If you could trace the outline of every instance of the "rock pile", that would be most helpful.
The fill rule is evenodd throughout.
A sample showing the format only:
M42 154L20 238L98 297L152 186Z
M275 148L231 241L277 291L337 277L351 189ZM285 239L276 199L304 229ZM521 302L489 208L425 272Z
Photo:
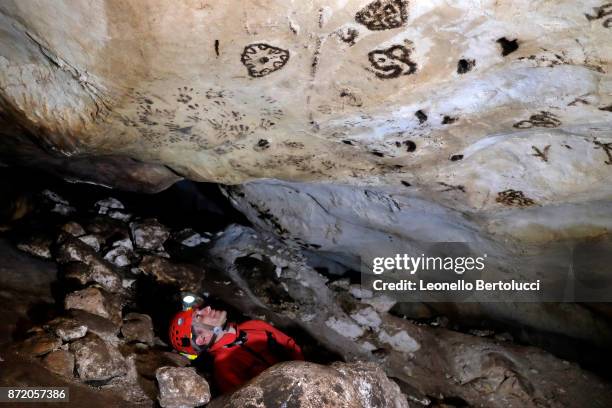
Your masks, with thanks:
M64 314L54 318L43 325L30 330L29 337L16 346L17 352L38 359L52 372L70 380L115 390L127 401L139 403L156 400L158 392L155 383L155 370L163 365L168 369L187 364L186 359L178 354L168 353L162 342L155 334L151 316L140 313L123 313L124 307L132 302L134 294L129 287L143 270L161 283L175 283L180 279L190 282L193 289L200 289L195 283L202 280L203 269L184 268L165 262L164 242L170 237L170 230L154 219L137 220L128 225L132 215L127 213L122 203L114 198L96 202L94 219L68 220L57 226L57 239L31 240L17 246L24 251L41 258L53 258L60 266L60 277L64 287L72 288L63 298ZM44 197L54 202L53 208L63 216L72 215L76 209L58 195L49 191ZM171 372L163 378L169 381L173 378ZM193 373L197 377L208 387L207 382Z

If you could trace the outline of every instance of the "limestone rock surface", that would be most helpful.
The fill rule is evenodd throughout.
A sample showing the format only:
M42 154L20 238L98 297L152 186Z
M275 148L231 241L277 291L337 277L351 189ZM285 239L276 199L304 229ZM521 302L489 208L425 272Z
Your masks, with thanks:
M67 342L75 340L79 338L84 337L88 330L87 326L76 320L72 319L68 317L58 317L49 322L48 325L50 328L62 341Z
M239 4L186 2L176 5L157 0L145 9L135 0L120 4L99 0L90 5L41 4L31 1L7 1L0 8L1 37L0 86L2 93L2 161L35 162L73 179L145 190L160 190L179 178L235 183L259 178L322 181L391 187L464 210L496 211L602 201L609 197L612 189L606 179L612 159L609 133L612 113L608 4L597 2L516 1L511 3L462 1L456 3L378 0L354 0L336 3L320 0L304 3L273 1ZM55 24L58 18L65 22L60 31Z
M270 368L230 395L211 401L210 408L234 408L250 406L257 406L263 408L270 408L284 406L292 406L304 408L408 408L408 402L397 385L385 375L383 371L373 363L335 363L329 367L312 363L295 361L282 363Z
M114 296L96 287L88 287L88 288L71 293L66 296L64 302L65 310L76 309L91 313L110 320L114 322L121 322L121 309L120 300Z
M92 333L88 333L85 337L77 340L70 344L70 350L74 353L76 370L81 381L106 381L118 376L126 375L127 371L126 361L121 354L116 348L99 337Z
M172 367L161 367L155 372L159 387L159 395L158 400L160 405L164 408L183 408L194 407L206 404L210 401L210 393L209 386L205 379L197 374L194 368Z
M402 384L411 400L432 402L431 398L460 398L470 405L496 407L518 406L535 407L542 405L579 407L585 405L604 407L612 402L610 383L576 365L537 348L509 344L495 339L466 334L438 327L419 324L391 315L383 301L347 285L333 284L307 264L304 256L272 235L259 233L247 227L234 225L230 227L211 244L210 256L225 273L226 284L206 287L216 297L228 292L234 295L225 297L232 306L248 311L250 317L265 318L279 326L296 324L330 350L342 356L347 361L372 361L380 363L386 374ZM278 288L277 293L257 289L268 285ZM599 395L593 400L589 395Z

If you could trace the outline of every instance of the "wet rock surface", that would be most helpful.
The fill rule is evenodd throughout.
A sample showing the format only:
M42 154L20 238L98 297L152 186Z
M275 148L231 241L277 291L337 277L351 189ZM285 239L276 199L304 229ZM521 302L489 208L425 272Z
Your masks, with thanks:
M210 391L208 383L192 368L161 367L156 372L156 376L159 387L160 394L158 400L160 405L164 408L195 407L206 404L210 401Z
M262 408L289 407L313 408L324 407L351 408L408 408L408 402L396 384L388 378L380 368L371 363L337 363L327 366L304 362L285 362L268 369L246 385L230 395L214 400L208 405L212 408L238 408L250 406L257 406Z

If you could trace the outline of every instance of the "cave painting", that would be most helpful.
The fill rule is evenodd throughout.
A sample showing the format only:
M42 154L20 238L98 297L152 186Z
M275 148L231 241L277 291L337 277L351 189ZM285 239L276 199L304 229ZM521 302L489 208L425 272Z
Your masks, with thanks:
M542 111L538 114L534 114L527 120L520 121L512 126L519 129L528 129L534 127L556 128L562 124L562 123L557 116L549 112Z
M542 150L537 147L532 145L532 149L534 152L532 155L541 159L545 162L548 162L549 156L549 152L551 145L546 145Z
M496 201L499 203L509 206L526 207L530 206L535 205L535 201L528 197L521 191L510 189L503 191L499 192Z
M384 79L396 78L402 75L409 75L415 73L418 65L410 60L411 50L402 45L395 45L385 49L374 50L368 53L369 60L377 77Z
M594 9L595 15L585 14L586 18L590 21L603 19L604 17L608 17L602 23L603 27L608 28L612 28L612 3L607 3L603 5Z
M407 2L403 0L376 0L365 7L356 13L355 20L369 29L374 31L391 29L403 26L407 20Z
M597 140L596 139L593 143L596 145L596 149L603 149L607 156L607 160L605 162L606 165L612 165L612 142L606 143L601 142Z
M259 131L265 132L272 128L284 115L276 100L266 95L260 95L256 103L251 106L244 104L245 96L242 92L215 88L197 89L183 85L173 92L169 101L147 93L135 92L130 98L135 105L136 116L121 115L120 120L128 127L133 128L143 137L147 144L157 148L176 143L190 143L198 149L209 149L227 142L226 150L218 150L217 154L227 153L228 146Z
M289 59L289 51L263 43L255 43L245 47L241 57L241 61L247 69L250 76L256 78L265 76L280 69L285 66Z

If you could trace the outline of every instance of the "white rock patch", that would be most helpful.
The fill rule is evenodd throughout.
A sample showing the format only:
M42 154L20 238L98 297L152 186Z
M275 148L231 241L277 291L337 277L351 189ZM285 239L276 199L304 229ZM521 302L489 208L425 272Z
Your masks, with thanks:
M364 329L360 326L351 321L344 319L339 319L332 316L325 323L327 326L342 336L355 340L360 337L364 333Z
M412 353L420 349L420 345L411 337L404 331L399 331L393 335L389 335L385 330L381 330L378 335L379 340L392 346L395 350L407 353Z
M350 315L352 318L360 324L366 326L373 328L378 328L382 322L380 317L376 311L371 307L367 307L362 309L357 312Z

